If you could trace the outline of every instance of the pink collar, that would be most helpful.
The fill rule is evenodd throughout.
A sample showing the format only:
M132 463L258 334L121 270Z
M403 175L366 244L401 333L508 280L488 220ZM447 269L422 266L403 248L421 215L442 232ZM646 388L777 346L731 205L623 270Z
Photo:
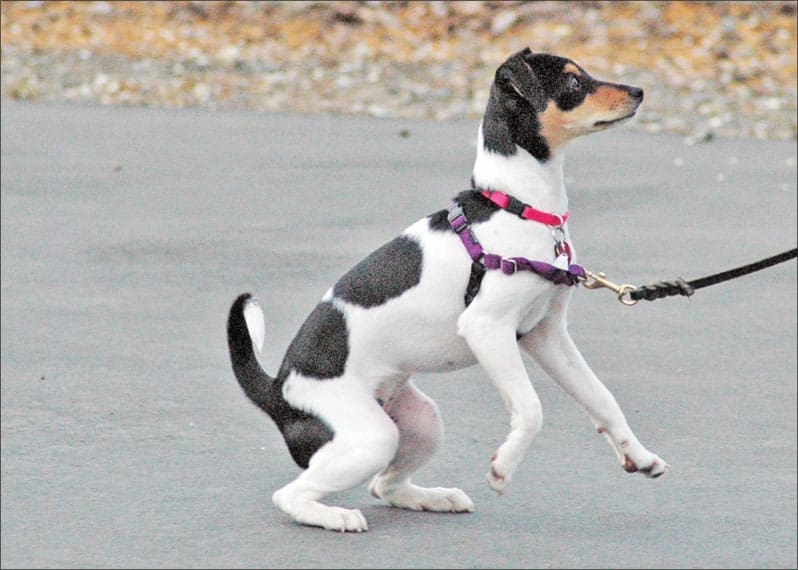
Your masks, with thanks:
M505 193L495 190L485 190L480 192L498 206L525 219L539 222L549 226L558 227L562 226L568 219L569 212L566 212L562 215L542 211L534 208Z

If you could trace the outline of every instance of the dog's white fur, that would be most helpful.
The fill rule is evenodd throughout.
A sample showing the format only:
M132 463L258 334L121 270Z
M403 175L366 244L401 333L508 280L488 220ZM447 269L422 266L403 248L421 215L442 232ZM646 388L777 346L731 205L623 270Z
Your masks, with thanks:
M354 487L371 477L370 493L394 506L417 510L464 512L475 509L471 499L458 488L423 488L412 484L410 476L438 450L444 432L436 404L409 380L413 373L459 369L479 362L502 397L510 415L510 431L494 455L486 481L501 495L542 424L541 404L527 374L519 349L523 349L587 411L597 429L607 437L622 465L655 478L668 467L665 461L646 449L634 435L613 396L590 369L568 333L566 312L573 288L557 286L528 271L508 276L499 271L487 271L479 293L466 309L462 300L472 262L455 232L431 231L426 217L403 231L421 245L423 263L419 284L380 305L365 308L334 297L332 288L324 297L345 316L349 348L344 375L331 379L308 378L292 370L283 386L283 397L294 407L323 419L335 435L313 455L306 470L295 480L273 494L273 502L297 522L342 531L366 531L367 522L359 510L327 506L319 501L326 495ZM568 209L561 150L554 147L550 158L542 162L521 147L510 157L485 149L481 125L472 177L477 187L498 188L539 209L562 213ZM551 259L553 242L550 228L501 210L485 222L472 225L486 252L545 260ZM258 353L264 338L262 314L252 298L245 305L246 322Z

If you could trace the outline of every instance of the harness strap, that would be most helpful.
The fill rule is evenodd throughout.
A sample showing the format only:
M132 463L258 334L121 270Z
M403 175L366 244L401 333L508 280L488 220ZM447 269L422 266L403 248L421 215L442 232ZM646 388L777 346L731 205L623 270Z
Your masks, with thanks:
M523 257L514 257L506 258L496 254L485 252L473 231L463 210L458 204L454 203L448 209L448 220L452 228L459 237L472 260L471 274L464 298L466 306L470 304L480 289L486 270L500 270L506 275L512 275L519 271L531 271L550 281L556 285L563 285L574 286L587 277L584 268L576 264L569 264L567 269L562 269L546 262L529 260Z
M468 285L467 283L466 291L464 296L465 306L468 307L479 291L481 286L482 281L486 272L485 266L480 261L472 261L471 270Z
M567 221L569 214L567 211L562 215L539 210L503 192L496 190L485 190L480 193L500 207L525 219L536 221L551 226L557 227L561 226Z

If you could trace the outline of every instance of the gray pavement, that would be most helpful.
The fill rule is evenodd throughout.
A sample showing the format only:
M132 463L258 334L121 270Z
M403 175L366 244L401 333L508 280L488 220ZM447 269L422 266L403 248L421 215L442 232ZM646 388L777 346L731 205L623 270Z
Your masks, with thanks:
M557 567L796 567L796 265L795 261L684 297L624 308L606 291L577 290L570 314L571 331L591 365L618 398L641 442L673 464L670 473L655 481L625 473L581 409L529 361L530 374L544 404L544 426L504 497L495 497L484 481L491 453L508 429L508 415L480 369L418 377L418 384L439 402L448 432L443 450L416 477L420 484L460 486L476 501L476 513L457 516L388 509L359 488L336 497L336 503L362 509L371 524L369 533L344 535L296 525L271 505L270 494L298 474L275 427L242 393L230 371L225 338L226 310L239 291L258 295L268 322L265 361L273 372L303 318L338 275L420 216L446 206L449 198L469 183L477 124L361 118L30 104L2 101L2 567L350 567L459 568ZM718 140L689 148L679 137L638 134L618 129L574 142L565 161L571 200L571 231L583 264L616 280L638 284L681 276L692 279L792 248L796 242L796 143Z

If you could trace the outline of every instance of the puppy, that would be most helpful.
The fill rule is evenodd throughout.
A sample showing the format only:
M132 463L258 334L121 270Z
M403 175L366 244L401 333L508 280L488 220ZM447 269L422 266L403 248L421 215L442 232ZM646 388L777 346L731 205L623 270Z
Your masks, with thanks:
M509 57L497 70L480 128L470 190L457 194L450 207L419 220L357 264L326 292L292 341L275 378L266 374L258 358L265 334L262 311L249 293L234 301L228 319L228 341L233 370L246 395L276 422L294 460L303 470L299 477L274 493L273 503L299 523L340 531L367 531L367 521L359 510L329 506L320 502L326 495L352 488L371 478L369 492L392 506L416 510L470 513L475 506L460 488L424 488L411 483L411 475L428 461L442 442L443 427L436 404L410 380L415 372L450 371L480 363L503 398L510 415L510 432L493 456L487 479L489 486L501 495L542 424L541 404L524 367L520 350L528 352L589 414L599 433L605 434L625 470L657 478L670 466L645 448L631 430L615 399L590 369L568 333L565 314L573 286L585 278L568 237L562 149L572 138L606 129L633 116L644 98L641 88L595 80L573 60L525 49Z

